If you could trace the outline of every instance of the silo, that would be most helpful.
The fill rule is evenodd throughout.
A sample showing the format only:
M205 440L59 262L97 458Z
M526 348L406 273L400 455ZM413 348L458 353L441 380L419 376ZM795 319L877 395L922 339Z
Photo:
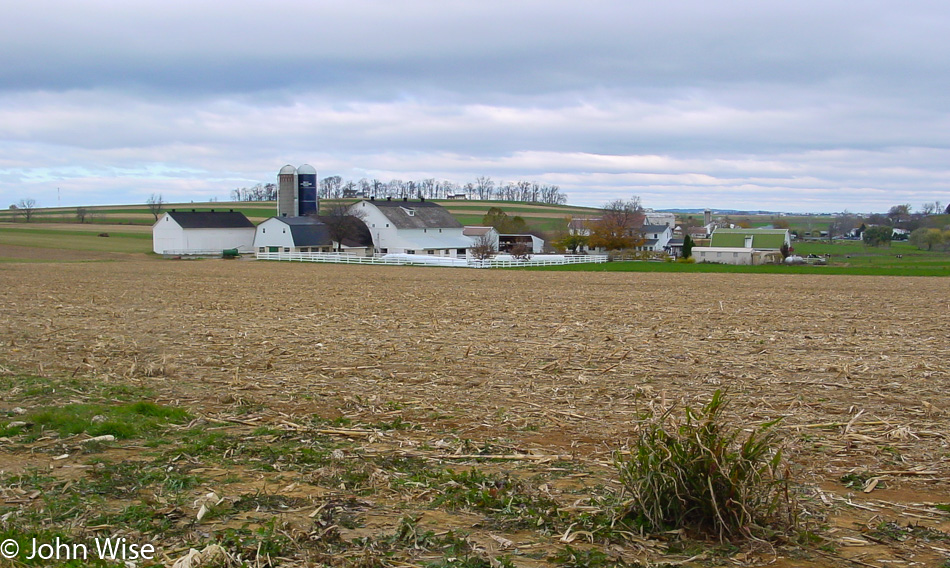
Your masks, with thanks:
M305 216L318 213L318 209L317 192L318 188L317 183L317 172L311 165L303 164L297 170L297 193L298 215Z
M297 170L291 165L286 165L280 169L278 177L278 188L277 201L278 217L293 217L297 215L296 201L295 199L297 182L296 181Z

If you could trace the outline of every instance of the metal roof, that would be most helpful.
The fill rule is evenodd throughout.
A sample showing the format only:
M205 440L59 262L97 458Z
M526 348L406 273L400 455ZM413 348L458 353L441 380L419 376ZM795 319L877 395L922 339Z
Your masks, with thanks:
M752 249L768 249L779 250L788 240L788 231L783 229L716 229L713 233L711 238L710 247L746 248L746 237L752 237Z
M187 212L172 210L166 213L171 218L183 228L190 229L235 228L255 228L254 224L241 212L227 211L193 211Z
M388 200L369 200L364 202L377 206L379 209L397 229L450 228L462 228L462 224L458 221L444 208L438 204L430 201Z

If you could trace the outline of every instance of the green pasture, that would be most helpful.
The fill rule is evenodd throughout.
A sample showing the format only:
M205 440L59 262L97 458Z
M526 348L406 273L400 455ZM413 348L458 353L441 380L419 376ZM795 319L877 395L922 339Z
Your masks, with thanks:
M139 253L150 253L152 249L152 236L150 232L122 232L108 231L108 237L99 237L104 228L87 225L69 225L62 228L33 228L26 224L1 224L0 229L0 244L40 248L104 252ZM79 227L90 227L83 230Z
M715 264L693 264L669 262L635 261L611 262L600 264L582 264L525 268L522 270L556 271L611 272L653 272L676 273L729 273L849 275L888 276L950 276L950 258L942 264L929 267L911 266L901 268L878 266L850 267L844 266L776 265L750 266L739 266Z

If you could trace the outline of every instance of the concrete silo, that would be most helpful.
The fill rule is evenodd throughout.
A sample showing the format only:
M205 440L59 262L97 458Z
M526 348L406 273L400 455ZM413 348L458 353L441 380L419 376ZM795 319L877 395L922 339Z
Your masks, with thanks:
M280 169L278 177L278 190L277 199L278 217L293 217L297 216L296 190L297 188L297 171L292 165L286 165Z
M317 213L319 207L317 194L318 190L317 179L317 172L312 166L305 164L297 168L297 214L300 216L305 216Z

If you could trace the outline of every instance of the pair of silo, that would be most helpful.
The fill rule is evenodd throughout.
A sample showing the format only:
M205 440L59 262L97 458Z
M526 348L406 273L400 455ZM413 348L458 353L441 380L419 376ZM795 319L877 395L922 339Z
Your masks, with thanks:
M278 175L278 182L277 205L279 217L288 217L305 216L319 213L317 174L316 170L308 164L304 164L297 169L288 164L281 168Z

